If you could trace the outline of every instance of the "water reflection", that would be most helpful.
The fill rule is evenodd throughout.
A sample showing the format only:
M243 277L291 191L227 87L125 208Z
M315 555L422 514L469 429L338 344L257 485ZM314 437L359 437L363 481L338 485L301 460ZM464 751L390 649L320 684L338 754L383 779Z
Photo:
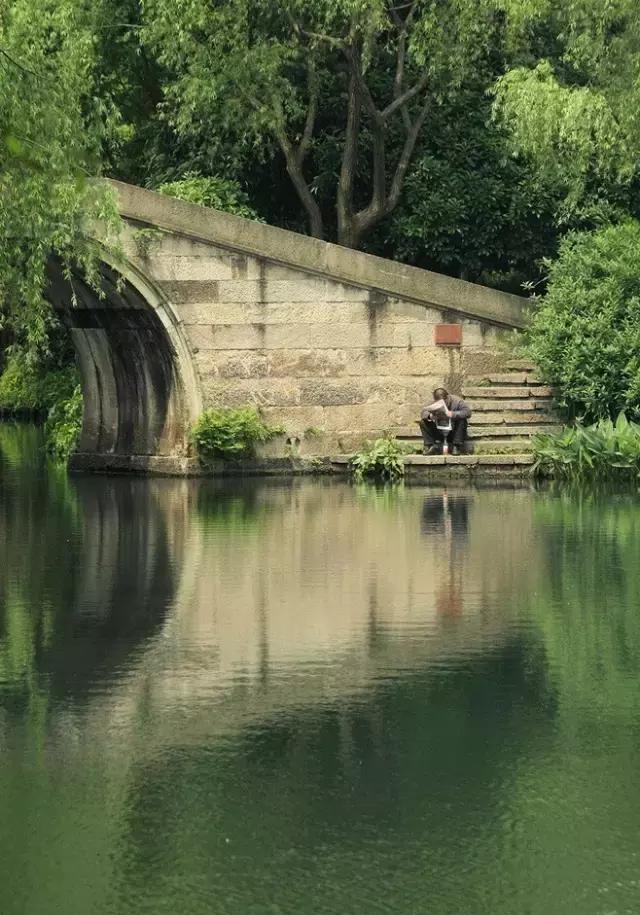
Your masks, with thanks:
M638 770L640 639L637 558L640 510L634 496L580 502L517 490L407 487L380 492L327 482L236 482L67 478L45 465L32 429L9 434L0 427L0 798L2 806L0 908L2 914L269 913L492 912L589 913L632 910L637 898L635 850L640 818L628 800L640 788Z

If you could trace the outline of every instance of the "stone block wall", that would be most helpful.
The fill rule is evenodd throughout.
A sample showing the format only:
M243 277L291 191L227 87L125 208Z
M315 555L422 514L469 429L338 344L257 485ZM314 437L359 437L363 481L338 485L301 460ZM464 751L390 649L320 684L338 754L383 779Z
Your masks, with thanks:
M142 249L130 225L125 242L127 256L155 282L174 310L190 347L200 383L203 407L255 405L268 423L284 426L287 434L269 447L274 456L292 446L303 455L325 455L353 450L367 438L414 429L422 404L429 402L433 388L441 384L458 393L466 376L500 368L507 356L506 329L496 323L468 317L427 301L414 301L275 262L270 258L247 254L173 234L163 234ZM435 327L444 323L462 323L461 346L436 346Z

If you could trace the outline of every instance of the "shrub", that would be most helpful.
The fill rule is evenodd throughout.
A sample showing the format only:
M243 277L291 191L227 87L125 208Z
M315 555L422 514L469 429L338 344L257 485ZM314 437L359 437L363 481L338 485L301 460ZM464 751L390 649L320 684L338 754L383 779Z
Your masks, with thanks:
M46 448L49 454L58 461L66 461L75 449L82 426L83 410L83 399L81 389L78 384L69 397L59 401L51 408L45 426L45 438Z
M546 381L555 386L557 402L573 416L589 423L605 417L614 418L621 410L634 419L640 417L640 222L627 222L588 233L575 233L562 242L558 259L550 265L548 291L537 308L528 335L528 350Z
M372 442L367 442L361 451L352 458L350 466L355 481L361 481L368 477L389 482L394 482L404 477L404 469L403 452L401 446L392 437L385 437Z
M165 183L156 188L159 193L257 221L262 221L255 210L251 206L247 195L236 182L217 176L203 177L194 172L189 172L180 180Z
M8 360L0 377L0 409L14 412L29 411L36 413L45 413L58 402L71 396L78 383L78 375L74 366L46 369L36 363L32 363L19 351Z
M604 481L625 478L634 478L640 476L640 425L629 421L620 413L615 424L608 418L588 427L579 424L560 433L534 436L533 443L535 460L532 470L535 475L553 477L570 481Z
M266 442L283 431L279 428L271 427L264 423L255 409L249 407L240 409L211 409L204 412L192 430L191 436L201 461L206 464L218 458L231 460L249 457L254 453L256 444Z

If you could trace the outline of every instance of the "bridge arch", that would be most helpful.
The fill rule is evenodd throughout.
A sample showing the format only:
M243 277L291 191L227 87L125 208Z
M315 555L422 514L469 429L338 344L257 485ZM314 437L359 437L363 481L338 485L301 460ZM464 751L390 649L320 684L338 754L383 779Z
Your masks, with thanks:
M69 330L76 351L84 399L83 427L72 465L79 469L162 469L165 462L174 469L181 459L189 460L189 429L202 411L200 384L182 326L173 306L151 278L129 260L120 256L116 259L103 248L100 269L100 291L90 287L79 275L65 276L59 264L52 262L48 268L48 298L62 321Z

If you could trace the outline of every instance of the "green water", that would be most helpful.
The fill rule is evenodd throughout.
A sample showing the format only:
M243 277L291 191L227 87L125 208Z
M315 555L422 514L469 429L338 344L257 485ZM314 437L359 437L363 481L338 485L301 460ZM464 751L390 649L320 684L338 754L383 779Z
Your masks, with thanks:
M392 493L325 481L215 483L206 481L71 478L44 463L36 429L4 427L0 429L0 907L1 915L275 915L422 915L615 915L640 912L640 499L632 494L582 498L519 490L404 487Z

